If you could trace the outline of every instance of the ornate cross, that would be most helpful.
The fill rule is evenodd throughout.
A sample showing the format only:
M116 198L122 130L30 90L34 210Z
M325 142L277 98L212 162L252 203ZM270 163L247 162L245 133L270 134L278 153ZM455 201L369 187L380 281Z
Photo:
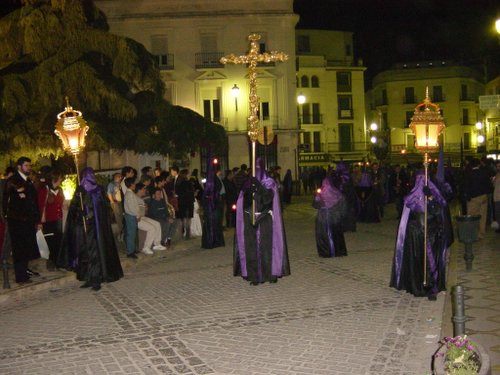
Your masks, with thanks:
M250 49L248 54L239 56L232 54L221 58L220 61L223 64L247 64L248 68L250 83L250 92L249 96L250 108L250 116L248 117L249 127L248 134L253 144L257 141L258 133L258 122L259 98L257 95L257 71L256 67L259 62L269 63L270 62L282 62L288 60L288 55L282 52L271 51L259 54L259 47L257 42L262 38L259 34L251 34L247 37L250 42Z
M250 115L248 118L248 134L252 144L252 176L255 177L256 165L255 167L256 151L256 143L259 133L258 122L259 98L257 95L257 63L262 62L266 63L273 62L282 62L288 60L288 55L282 52L271 51L270 53L259 54L259 47L257 43L262 37L258 34L251 34L247 37L250 42L250 49L248 54L239 56L232 54L221 58L220 61L223 64L231 63L232 64L245 64L248 66L248 70L250 83L250 92L249 96L250 108ZM252 223L255 224L255 202L253 199L252 210Z

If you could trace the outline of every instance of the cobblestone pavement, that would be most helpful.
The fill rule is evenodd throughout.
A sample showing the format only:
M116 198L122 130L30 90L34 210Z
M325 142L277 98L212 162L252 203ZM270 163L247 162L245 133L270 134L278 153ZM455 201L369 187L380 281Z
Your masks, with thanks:
M294 197L296 201L284 211L292 274L276 283L251 286L242 279L232 276L232 231L225 232L226 247L209 250L199 249L200 239L181 242L174 251L158 252L147 262L126 269L126 276L118 282L107 284L98 292L81 289L73 282L25 296L8 299L0 304L0 374L233 374L246 375L269 374L408 374L413 375L430 373L431 358L441 334L442 312L447 293L441 293L434 302L388 288L397 223L391 205L387 209L389 217L379 224L359 224L357 233L346 233L348 256L334 259L319 258L315 250L314 215L310 198Z

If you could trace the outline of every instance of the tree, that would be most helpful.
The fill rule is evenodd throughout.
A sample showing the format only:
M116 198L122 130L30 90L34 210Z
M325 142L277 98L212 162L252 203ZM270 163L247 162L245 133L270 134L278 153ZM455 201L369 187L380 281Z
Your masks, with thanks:
M90 127L87 143L90 150L102 150L110 148L176 154L188 153L204 142L216 145L225 144L225 133L223 129L188 109L170 104L163 99L164 86L153 58L142 45L132 40L109 33L104 14L96 8L91 0L25 0L10 2L0 21L0 159L14 158L22 153L36 159L40 156L61 155L60 145L53 132L57 114L64 109L66 95L74 109L81 110Z

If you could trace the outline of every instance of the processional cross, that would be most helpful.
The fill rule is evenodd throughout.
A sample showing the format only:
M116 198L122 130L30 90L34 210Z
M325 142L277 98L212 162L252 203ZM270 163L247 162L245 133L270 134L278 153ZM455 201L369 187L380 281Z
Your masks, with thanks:
M258 42L262 37L258 34L251 34L247 37L250 42L250 49L248 54L239 56L232 54L223 57L219 60L223 64L246 64L248 68L250 87L249 101L250 105L250 115L248 118L248 134L252 144L252 175L255 176L255 146L259 133L259 120L258 116L259 104L259 98L257 95L257 71L256 67L259 62L263 62L267 63L272 62L282 62L288 60L288 55L282 52L271 51L260 54L259 49Z
M250 85L249 104L250 102L250 115L248 118L248 134L252 144L252 176L255 177L256 144L259 134L259 120L258 116L259 104L259 98L257 94L257 63L262 62L266 63L273 62L282 62L288 60L288 55L282 52L273 51L260 54L259 49L258 42L261 38L260 34L249 34L248 39L250 42L250 51L245 55L237 56L233 54L228 55L221 58L220 61L223 64L245 64L248 66L248 70ZM253 208L252 223L255 219L255 200L253 203Z

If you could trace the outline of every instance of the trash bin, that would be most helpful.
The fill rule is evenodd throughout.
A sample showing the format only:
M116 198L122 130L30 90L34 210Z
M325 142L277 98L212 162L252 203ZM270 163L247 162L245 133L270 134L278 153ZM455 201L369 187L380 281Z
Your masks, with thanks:
M479 221L481 217L480 215L465 215L456 217L457 225L457 229L459 242L464 243L472 243L478 241L479 227Z
M459 242L464 243L465 248L464 259L466 263L466 270L468 271L472 270L472 262L474 258L472 247L472 243L478 241L479 229L479 221L481 217L480 215L465 215L461 216L456 216L457 230Z

